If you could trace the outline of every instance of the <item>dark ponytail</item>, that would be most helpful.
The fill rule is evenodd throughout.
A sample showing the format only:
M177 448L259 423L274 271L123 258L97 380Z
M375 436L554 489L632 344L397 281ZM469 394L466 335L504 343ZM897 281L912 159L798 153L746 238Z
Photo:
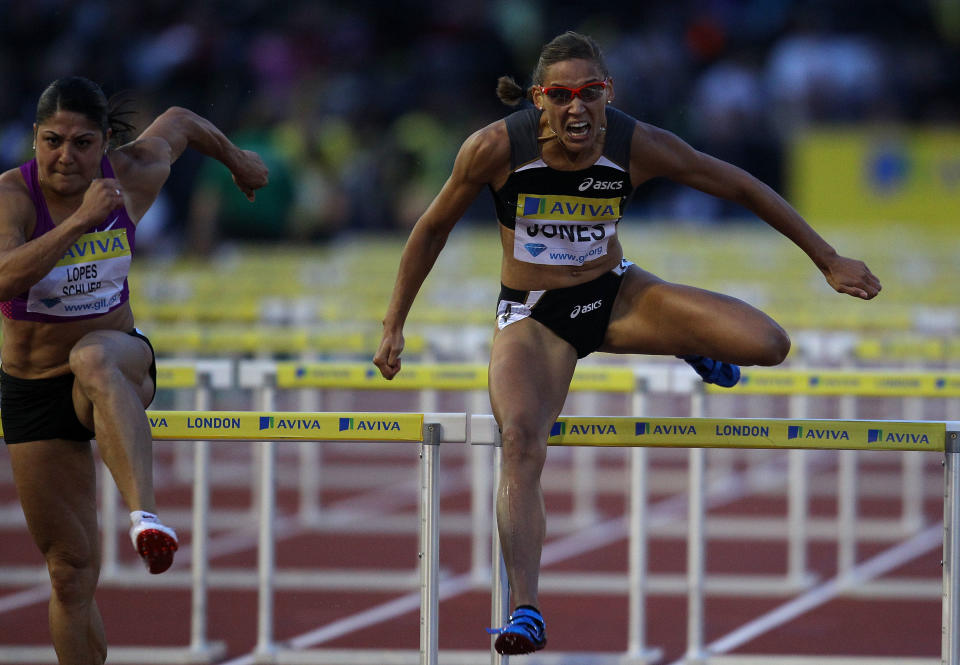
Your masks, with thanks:
M509 106L517 106L529 97L529 92L524 90L511 76L502 76L498 79L496 92L499 99L505 104Z

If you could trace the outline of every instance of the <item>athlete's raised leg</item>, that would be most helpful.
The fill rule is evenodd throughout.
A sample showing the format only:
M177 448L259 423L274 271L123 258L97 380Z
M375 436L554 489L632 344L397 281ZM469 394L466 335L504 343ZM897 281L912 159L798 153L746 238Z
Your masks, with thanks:
M153 358L148 344L142 339L117 331L96 331L84 336L74 347L70 355L70 366L76 377L73 394L75 408L82 423L95 432L99 452L131 513L130 538L151 574L162 573L171 566L178 542L175 532L157 520L152 472L153 439L145 409L152 399L155 387L149 371Z
M152 398L154 387L148 371L152 358L149 347L143 340L118 331L97 331L88 334L75 345L70 355L70 367L76 377L73 394L75 408L81 422L96 433L98 452L113 476L122 497L131 510L156 511L152 474L153 440L145 408Z
M776 365L783 361L790 348L789 336L775 321L763 312L736 298L694 287L666 282L635 265L631 265L625 275L618 294L602 350L607 352L676 355L699 355L740 365Z

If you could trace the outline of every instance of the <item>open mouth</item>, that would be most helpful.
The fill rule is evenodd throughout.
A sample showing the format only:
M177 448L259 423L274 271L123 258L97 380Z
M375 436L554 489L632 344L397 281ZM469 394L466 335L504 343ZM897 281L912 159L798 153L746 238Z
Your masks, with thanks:
M590 123L586 121L574 121L576 122L571 122L566 125L566 132L568 136L574 139L582 139L587 137L590 132Z

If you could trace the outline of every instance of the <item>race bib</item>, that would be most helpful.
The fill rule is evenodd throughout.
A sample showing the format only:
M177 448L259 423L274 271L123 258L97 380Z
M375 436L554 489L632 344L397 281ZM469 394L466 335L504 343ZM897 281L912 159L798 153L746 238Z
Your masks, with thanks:
M538 196L522 194L518 197L514 241L514 258L524 262L546 265L580 265L606 255L609 239L615 235L617 222L621 216L621 198L602 199L566 196Z
M63 317L80 316L106 312L119 303L122 296L123 286L129 272L132 255L125 229L116 229L85 234L81 236L47 275L28 291L27 311Z

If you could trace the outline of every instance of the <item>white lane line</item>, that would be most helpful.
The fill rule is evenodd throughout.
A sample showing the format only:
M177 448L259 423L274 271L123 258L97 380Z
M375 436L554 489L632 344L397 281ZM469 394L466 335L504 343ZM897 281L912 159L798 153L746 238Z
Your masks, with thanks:
M420 608L420 592L413 592L406 595L284 641L284 644L294 649L306 649ZM627 532L625 516L610 519L544 545L541 560L542 567L594 550L623 539ZM772 482L761 469L743 473L737 473L712 482L708 490L708 503L712 507L737 500ZM652 505L650 512L651 522L664 522L686 514L687 492L682 492ZM441 582L439 596L443 600L476 588L474 578L469 572ZM219 665L254 665L257 657L255 653L249 653Z
M11 594L0 598L0 613L17 610L30 605L48 600L51 592L49 585L42 585Z
M856 567L847 575L835 578L774 609L713 642L706 647L707 654L723 654L791 620L804 613L829 601L847 590L884 574L942 544L943 526L940 522L908 540L875 556ZM670 665L682 665L688 661L685 656Z

